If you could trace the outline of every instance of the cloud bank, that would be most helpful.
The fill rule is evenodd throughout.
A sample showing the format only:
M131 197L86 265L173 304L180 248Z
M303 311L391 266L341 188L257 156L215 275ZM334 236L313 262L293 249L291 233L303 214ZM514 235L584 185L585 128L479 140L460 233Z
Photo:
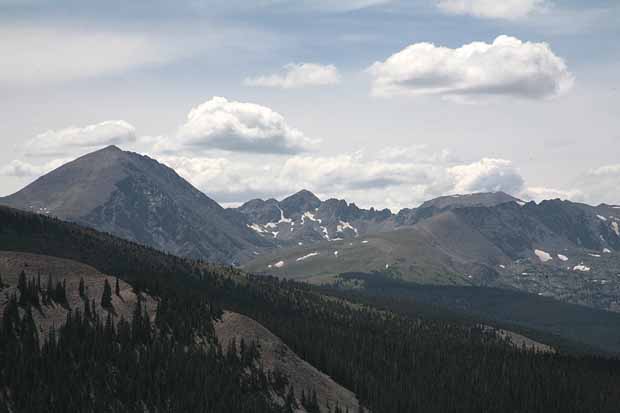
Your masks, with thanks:
M287 89L294 88L299 88L311 86L322 86L340 83L340 75L337 69L334 65L323 65L311 63L301 63L299 64L291 63L284 66L282 73L248 78L244 79L244 84L248 86L271 87Z
M524 42L514 37L501 35L491 43L474 42L455 49L437 46L430 43L417 43L411 45L382 62L376 62L367 70L373 78L372 95L387 97L401 95L437 95L471 101L481 97L500 96L507 96L532 99L543 99L552 98L563 94L570 90L574 82L574 77L569 71L564 61L553 52L547 43Z

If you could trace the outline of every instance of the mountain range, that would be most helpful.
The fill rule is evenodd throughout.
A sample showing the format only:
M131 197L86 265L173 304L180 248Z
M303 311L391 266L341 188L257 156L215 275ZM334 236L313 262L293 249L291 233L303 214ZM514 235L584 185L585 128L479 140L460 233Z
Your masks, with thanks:
M498 411L617 412L620 341L620 208L612 205L592 206L560 200L526 202L502 192L444 196L398 212L361 208L342 199L323 200L305 189L281 200L251 200L237 208L223 208L168 167L148 157L108 147L79 158L47 174L15 194L0 200L0 217L0 349L2 353L0 407L7 411L245 411L286 413Z
M0 204L53 216L88 226L174 254L239 266L253 272L266 273L318 283L334 283L345 272L383 273L402 280L423 284L488 286L515 289L608 310L620 311L620 207L611 205L594 206L559 200L528 203L502 192L446 196L427 201L415 208L407 208L394 213L388 209L364 209L341 199L322 200L306 189L283 199L253 199L236 208L223 208L168 167L148 157L111 146L78 158L43 176L16 193L0 199Z

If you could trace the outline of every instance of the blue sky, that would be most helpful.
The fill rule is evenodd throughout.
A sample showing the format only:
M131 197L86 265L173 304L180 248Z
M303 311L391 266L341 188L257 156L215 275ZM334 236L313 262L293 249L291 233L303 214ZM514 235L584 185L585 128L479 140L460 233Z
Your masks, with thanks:
M9 194L63 162L110 143L154 157L171 166L206 193L222 203L233 204L255 197L280 197L305 187L324 197L341 197L365 206L398 208L416 205L427 198L448 193L505 190L527 199L558 197L593 203L620 203L616 188L620 178L620 6L617 1L461 0L383 1L379 0L315 1L143 1L125 2L0 0L0 118L3 128L0 157L0 194Z

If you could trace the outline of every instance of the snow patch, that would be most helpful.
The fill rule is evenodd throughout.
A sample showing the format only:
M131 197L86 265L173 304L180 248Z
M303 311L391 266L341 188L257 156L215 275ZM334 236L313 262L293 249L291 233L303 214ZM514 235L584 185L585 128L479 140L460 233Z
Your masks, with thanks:
M308 219L315 222L322 223L322 220L320 219L315 218L314 214L308 211L309 212L306 212L302 215L301 220L302 224L304 224L305 223L305 219Z
M325 226L321 226L321 229L323 233L323 238L324 238L329 241L330 239L329 233L326 227Z
M609 253L607 254L611 253L611 250L607 248L604 248L603 251L603 253Z
M366 244L370 242L367 240L365 240L360 243L365 244Z
M293 219L287 218L284 215L284 214L283 210L278 206L279 211L281 216L279 221L277 222L280 223L285 223L294 224L292 220Z
M267 232L259 225L255 223L251 224L248 224L247 227L257 232L262 234L263 233Z
M586 266L582 264L581 264L573 267L573 271L588 272L592 269L591 268Z
M537 249L534 251L537 256L542 263L543 261L543 263L548 261L553 260L552 256L548 253L542 250Z
M303 245L303 242L298 242L298 245L301 246Z
M334 251L334 255L337 256L338 256L339 252L340 251Z
M304 256L300 257L296 259L297 262L302 261L315 256L319 255L319 252L312 252L314 253L310 253Z
M503 269L507 268L506 267L505 265L501 264L498 266Z
M618 223L618 222L615 221L611 223L611 226L614 231L616 234L616 235L620 237L620 227Z
M340 220L338 225L337 226L337 232L344 232L345 229L352 229L357 237L359 235L358 230L349 223L344 221Z
M557 256L559 260L566 262L564 261L568 261L568 257L564 255L560 254L557 255Z
M278 262L271 264L270 264L266 267L270 268L274 267L278 268L282 268L284 266L285 262L283 261L278 261Z
M599 258L602 256L599 254L595 254L590 253L587 255L594 257Z
M597 219L598 218L603 221L607 221L607 218L601 215L597 215Z

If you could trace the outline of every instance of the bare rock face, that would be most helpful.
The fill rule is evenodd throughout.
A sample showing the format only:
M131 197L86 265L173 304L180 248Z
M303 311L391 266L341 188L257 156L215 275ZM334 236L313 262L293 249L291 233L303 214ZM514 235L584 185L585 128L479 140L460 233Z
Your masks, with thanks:
M239 343L242 338L247 342L255 341L259 344L261 360L266 369L279 371L285 375L294 388L296 396L300 400L302 390L307 391L316 391L321 410L327 412L329 405L332 409L338 404L344 411L357 412L359 408L359 403L353 392L341 386L328 376L303 360L276 336L260 324L248 317L237 313L226 311L221 320L215 324L215 331L218 339L224 348L233 338Z
M41 213L76 222L175 254L225 263L234 263L254 250L270 246L270 242L248 229L242 216L225 209L190 184L170 168L146 156L123 151L113 145L104 149L83 156L47 174L13 195L0 199L0 203L17 208Z

